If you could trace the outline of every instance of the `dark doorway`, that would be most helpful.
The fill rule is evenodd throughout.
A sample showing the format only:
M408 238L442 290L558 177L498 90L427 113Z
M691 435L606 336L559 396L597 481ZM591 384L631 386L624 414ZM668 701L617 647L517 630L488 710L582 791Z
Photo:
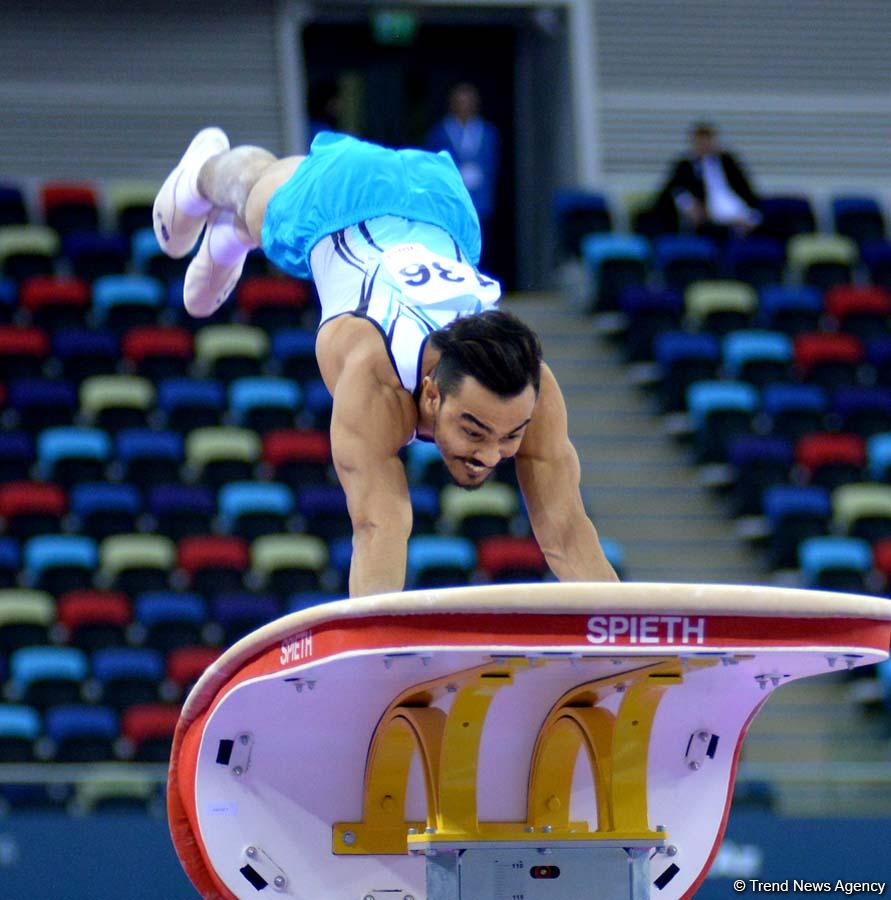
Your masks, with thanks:
M515 82L517 31L515 24L453 24L427 20L427 13L417 13L416 28L404 45L383 42L371 19L306 24L303 33L303 49L307 76L310 119L315 128L321 123L391 147L424 146L428 131L445 112L448 90L463 80L474 83L480 92L482 115L499 128L502 148L496 207L491 238L484 250L484 266L509 290L516 286L515 113Z

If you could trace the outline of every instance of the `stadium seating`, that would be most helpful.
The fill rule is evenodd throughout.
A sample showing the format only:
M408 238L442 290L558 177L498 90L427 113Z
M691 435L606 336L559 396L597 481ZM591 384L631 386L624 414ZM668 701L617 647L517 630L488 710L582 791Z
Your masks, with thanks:
M872 550L868 542L862 539L831 536L816 536L803 541L799 548L799 563L802 574L802 583L804 587L860 593L867 591L867 580L872 569Z
M665 411L680 410L684 404L689 386L695 382L711 379L716 375L720 359L720 343L715 335L670 330L656 336L653 346L654 355L659 371L659 398L661 408Z
M34 757L34 745L43 731L41 718L37 710L29 706L13 704L0 704L0 763L20 763L31 762Z
M59 597L57 610L58 622L63 630L61 634L65 642L88 652L109 647L122 646L127 642L126 630L132 619L131 605L126 595L120 592L85 589L66 592Z
M0 593L0 653L8 658L13 651L33 645L42 645L48 642L51 627L55 619L56 611L52 596L46 592L26 589L2 589Z
M861 246L870 242L883 240L885 236L885 219L877 200L873 197L865 196L844 195L834 197L831 202L833 223L836 231L841 235L851 239Z
M841 485L860 480L866 461L866 446L863 437L857 434L845 433L817 433L803 436L796 444L795 449L796 461L806 475L807 482L831 490Z
M555 192L552 199L552 211L561 253L568 257L578 257L581 253L581 242L586 235L612 231L612 218L606 199L602 194L574 189L563 189Z
M683 292L696 281L707 281L716 278L719 273L718 247L709 239L691 235L664 235L657 238L654 244L654 268L664 286Z
M0 485L0 513L5 533L18 538L25 538L60 530L63 516L68 505L68 499L63 491L58 485L40 482L10 481Z
M621 293L630 287L641 286L646 283L648 261L650 254L649 244L645 239L635 235L593 234L584 238L581 245L582 255L592 280L593 294L589 300L590 309L605 310L616 310Z
M718 335L725 335L732 331L746 328L750 325L757 306L757 294L750 285L740 282L697 279L695 283L690 284L685 291L685 306L687 316L692 328L709 332Z

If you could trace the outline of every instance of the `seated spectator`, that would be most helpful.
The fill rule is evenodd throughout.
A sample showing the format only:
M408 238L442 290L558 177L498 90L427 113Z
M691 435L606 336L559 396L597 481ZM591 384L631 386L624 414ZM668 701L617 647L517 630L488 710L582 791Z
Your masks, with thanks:
M679 227L722 241L732 235L746 235L760 223L759 200L743 167L733 154L721 148L715 127L708 122L698 122L690 129L690 153L676 161L652 209L643 215L640 224L641 230L651 235L676 231Z

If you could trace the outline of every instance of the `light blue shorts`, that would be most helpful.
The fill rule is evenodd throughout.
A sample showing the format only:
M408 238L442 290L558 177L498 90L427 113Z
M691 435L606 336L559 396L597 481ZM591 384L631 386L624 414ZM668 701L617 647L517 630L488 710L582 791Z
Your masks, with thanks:
M454 238L464 257L475 265L479 262L481 243L479 219L455 163L447 152L434 153L414 149L392 150L345 135L322 131L314 140L308 157L300 164L294 176L274 193L267 208L262 229L262 247L269 260L288 273L302 279L311 279L310 252L323 237L367 220L387 215L438 226Z

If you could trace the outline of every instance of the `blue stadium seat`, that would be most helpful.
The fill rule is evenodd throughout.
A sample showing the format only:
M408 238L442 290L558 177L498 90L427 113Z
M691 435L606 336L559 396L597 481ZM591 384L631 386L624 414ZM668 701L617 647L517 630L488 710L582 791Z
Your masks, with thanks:
M158 692L165 673L164 656L152 648L114 647L95 651L92 658L92 674L101 687L102 702L115 708L120 709L137 704L155 702L158 698Z
M774 485L765 490L762 501L764 513L771 527L768 556L771 566L775 568L795 565L797 558L797 546L803 540L826 533L831 515L831 502L829 492L824 488L816 486Z
M875 383L887 387L891 386L891 334L884 336L877 336L869 338L866 342L866 360Z
M304 385L303 406L308 418L303 426L326 430L330 427L331 413L333 405L333 399L322 379L311 381Z
M59 360L65 377L78 381L96 375L114 373L120 359L120 345L116 336L108 331L91 329L71 328L58 331L52 336L52 354Z
M208 617L206 603L198 594L166 591L145 592L137 597L134 604L135 620L145 631L142 643L165 654L169 651L178 647L198 645L202 643L202 633Z
M832 410L839 418L842 429L859 434L865 437L891 430L891 387L870 387L859 385L838 388L832 396Z
M733 438L750 431L753 417L757 409L759 401L757 392L751 384L737 381L702 381L691 384L687 392L687 405L695 431L694 441L697 458L705 463L726 459L728 442Z
M106 537L111 534L131 532L135 530L136 522L141 510L141 496L136 487L130 484L118 484L103 482L81 482L72 488L69 498L71 512L78 518L78 530L98 539Z
M449 484L451 480L442 463L442 457L436 445L432 442L416 440L406 447L406 471L409 482L413 485L426 484L435 487L439 487Z
M57 482L67 485L80 481L101 481L105 473L105 465L111 455L112 446L110 437L106 432L99 429L76 427L58 427L41 432L37 441L37 461L38 473L43 480Z
M332 540L329 544L329 566L338 575L340 590L348 592L348 579L352 555L352 537L342 537Z
M763 389L761 407L769 420L771 433L795 440L808 433L822 430L825 416L829 409L829 399L825 390L817 385L790 383L769 384Z
M873 561L872 550L868 542L859 538L828 536L818 536L804 540L799 547L798 555L803 587L859 593L867 591L867 580L872 568Z
M346 497L342 488L338 485L310 485L298 491L296 499L296 507L306 524L305 531L328 541L352 534L351 522L347 508Z
M891 431L872 435L866 442L867 452L867 465L870 477L877 482L891 482Z
M619 298L623 291L630 287L643 285L647 282L650 251L649 241L639 235L603 234L591 234L581 240L582 257L593 281L593 294L589 301L589 309L594 310L617 310Z
M22 189L17 185L5 183L0 185L0 225L23 225L28 223L28 212Z
M14 315L18 308L18 282L11 278L0 276L0 321L9 322L14 318Z
M2 430L0 434L0 482L5 482L25 480L35 459L34 444L33 438L26 432Z
M116 435L116 457L121 468L123 477L145 488L152 485L173 483L179 480L179 469L184 459L184 443L181 435L172 431L154 431L147 429L125 429Z
M148 274L147 267L150 260L154 257L163 254L152 227L146 227L134 232L131 239L131 259L136 270L142 274Z
M78 278L89 282L105 276L117 276L124 273L130 256L130 246L126 236L118 234L104 234L92 232L78 232L65 236L62 246L62 255L69 260L72 272Z
M409 489L413 514L413 534L433 533L440 514L440 499L438 490L429 485L411 485Z
M95 540L91 537L70 535L41 535L29 539L24 546L24 576L29 585L55 594L91 586L93 574L98 566L98 552Z
M274 430L294 427L295 419L301 400L300 387L294 382L285 378L263 377L247 377L234 380L229 387L229 409L235 424L255 430L262 434Z
M155 323L163 304L164 292L162 284L157 280L146 276L136 275L108 275L95 280L93 287L93 307L97 323L119 333L130 328Z
M17 379L10 384L7 402L8 406L16 411L18 426L33 433L54 426L68 425L71 421L77 408L77 392L71 383L58 379Z
M219 425L226 403L224 386L219 382L207 379L171 378L163 381L159 384L157 401L159 409L165 414L167 427L175 431L184 432L199 428Z
M166 256L159 246L152 227L138 229L133 234L131 240L131 254L134 267L141 275L153 278L165 283L182 282L188 265L192 256L176 259ZM178 312L184 313L180 295Z
M813 233L817 231L816 219L809 199L803 196L789 195L762 196L760 209L763 219L760 230L764 235L779 241L784 245L795 235Z
M289 328L274 333L272 337L272 358L278 361L282 376L302 383L321 378L315 354L316 335L310 331Z
M751 330L741 330L727 335L723 341L722 354L725 373L731 378L738 379L760 386L773 382L783 381L788 377L793 355L792 343L788 336L779 332Z
M668 289L660 289L644 286L626 288L619 297L619 309L625 315L627 322L624 332L624 351L628 361L640 361L653 359L653 342L660 333L677 330L680 326L684 308L684 299L679 291Z
M216 509L216 504L212 490L206 486L183 484L160 484L149 489L146 507L155 520L155 531L176 540L191 535L207 534Z
M716 244L708 238L692 235L667 234L657 237L654 244L654 264L665 286L682 292L695 281L712 280L718 276L718 249Z
M114 743L119 735L119 724L118 717L114 710L103 706L91 706L80 704L67 704L50 708L45 714L45 734L54 744L53 760L57 762L80 763L105 761L114 758Z
M753 515L760 512L762 494L767 487L786 482L793 465L794 449L792 441L779 436L761 435L739 435L728 444L728 461L733 468L735 476L731 500L731 508L734 515Z
M285 531L287 519L294 511L294 498L290 489L281 483L232 482L223 486L218 496L218 505L221 527L224 532L238 534L251 540L260 535Z
M891 289L891 242L884 240L882 241L871 241L863 245L861 252L861 260L868 270L871 283Z
M569 257L579 257L581 253L581 242L589 234L612 231L612 218L606 199L603 194L575 188L566 188L555 191L552 198L551 208L560 248L563 255Z
M21 562L21 551L18 541L11 537L1 537L0 542L0 587L15 586Z
M34 744L42 732L40 713L30 706L0 703L0 763L24 763L34 761Z
M843 195L833 197L831 203L833 220L836 232L852 239L862 246L867 243L884 240L886 223L879 202L875 197L858 195Z
M748 283L757 289L782 282L783 280L786 257L785 250L780 242L767 238L750 237L731 241L724 250L724 265L728 277Z
M419 536L410 538L408 546L407 575L407 586L413 588L455 586L468 584L476 564L476 551L473 542L465 538L440 536Z
M213 598L211 608L212 619L222 627L226 643L230 644L252 631L276 619L281 613L281 607L278 599L271 595L237 592L220 594Z
M777 284L763 287L759 293L759 303L756 318L757 325L784 332L790 335L812 331L818 328L821 315L824 311L823 297L818 289L807 285L787 285Z
M87 659L83 652L74 647L23 647L13 653L10 659L10 674L9 687L10 699L19 700L42 709L54 704L78 702L81 694L81 685L88 673Z
M720 343L714 335L703 333L692 334L684 331L670 331L656 336L653 345L654 358L659 368L660 376L658 391L660 407L665 411L675 411L682 409L686 396L687 390L692 383L713 378L717 372L720 356Z
M307 609L311 607L343 599L344 593L335 594L318 591L307 591L297 593L290 597L287 603L285 612L289 614Z

